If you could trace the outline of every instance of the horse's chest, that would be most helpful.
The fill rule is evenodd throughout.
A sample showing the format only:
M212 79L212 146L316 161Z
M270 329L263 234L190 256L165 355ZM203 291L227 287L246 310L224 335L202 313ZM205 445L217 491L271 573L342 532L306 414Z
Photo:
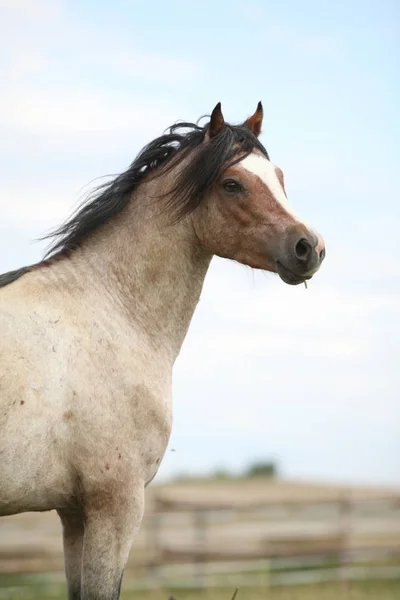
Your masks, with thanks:
M162 389L158 386L152 387L142 383L131 385L126 383L114 389L112 395L103 396L94 406L91 402L91 411L85 411L81 418L79 440L73 439L75 454L79 447L77 459L79 471L86 471L99 478L111 478L124 479L130 477L137 477L146 484L156 473L166 449L170 435L172 418L169 385Z

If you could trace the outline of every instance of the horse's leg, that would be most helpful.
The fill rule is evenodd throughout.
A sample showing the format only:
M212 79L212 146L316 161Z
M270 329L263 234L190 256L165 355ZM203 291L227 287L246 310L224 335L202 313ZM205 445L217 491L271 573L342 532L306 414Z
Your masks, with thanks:
M59 511L59 515L63 526L63 532L64 554L65 570L68 588L68 600L81 600L81 582L82 554L84 534L84 525L82 516L78 513L63 512Z
M97 497L85 507L85 528L82 565L82 593L81 600L119 600L122 578L134 535L138 531L143 513L143 488L134 492L127 498L125 489L123 498L119 497L118 490L113 490L112 497L104 498Z

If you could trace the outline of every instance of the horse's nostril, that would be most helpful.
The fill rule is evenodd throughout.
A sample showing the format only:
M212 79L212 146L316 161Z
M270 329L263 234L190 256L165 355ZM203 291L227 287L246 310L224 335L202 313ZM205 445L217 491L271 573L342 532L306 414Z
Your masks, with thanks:
M296 244L294 250L296 257L300 260L304 262L307 261L311 253L312 249L312 247L308 240L304 238L301 238Z
M324 247L321 251L319 256L321 263L324 260L326 252Z

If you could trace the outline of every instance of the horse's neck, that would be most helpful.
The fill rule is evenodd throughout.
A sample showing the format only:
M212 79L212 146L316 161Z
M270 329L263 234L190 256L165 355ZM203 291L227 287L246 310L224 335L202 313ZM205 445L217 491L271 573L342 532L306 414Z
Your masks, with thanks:
M165 216L160 216L159 209L155 212L156 205L151 206L139 189L138 196L132 200L124 211L90 239L85 241L79 254L80 272L86 279L85 270L90 271L90 279L95 281L96 288L106 291L105 300L118 307L131 323L136 325L158 345L164 346L174 361L179 352L198 301L211 257L201 247L188 218L175 225L167 225ZM147 196L155 195L154 184L143 186L147 191ZM110 315L115 308L110 306Z

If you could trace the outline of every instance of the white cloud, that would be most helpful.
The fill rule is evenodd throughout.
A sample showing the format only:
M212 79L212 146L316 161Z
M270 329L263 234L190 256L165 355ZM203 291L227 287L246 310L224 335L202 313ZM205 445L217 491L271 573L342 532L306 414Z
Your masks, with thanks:
M54 19L55 16L59 14L63 3L62 0L0 0L0 10L20 17L27 18L31 21L33 19L37 21L43 21L43 19Z
M202 74L202 64L180 57L134 51L121 48L116 51L112 50L105 53L99 50L88 59L86 56L87 63L100 65L105 69L112 69L113 74L118 73L129 80L139 77L141 80L152 81L156 81L166 86L173 84L191 81Z
M79 22L68 13L68 6L58 0L18 0L7 2L0 0L0 50L3 57L0 103L0 125L9 131L15 128L27 132L37 132L43 134L107 131L112 132L134 132L137 137L145 132L149 137L155 132L159 133L172 122L176 121L179 113L179 98L168 96L168 87L190 80L201 72L201 64L179 56L141 51L129 40L123 38L114 30L107 31L107 44L104 39L105 32L88 22ZM162 83L166 91L163 95L143 90L143 82ZM169 106L173 101L174 113Z
M159 134L172 120L172 115L168 114L168 110L160 111L150 102L133 102L128 98L123 99L114 95L105 93L100 94L91 89L73 89L67 94L65 89L56 90L31 88L26 90L22 88L2 95L0 102L0 108L1 120L6 124L8 128L13 126L24 131L45 134L59 133L72 135L76 132L95 132L100 131L119 132L131 130L135 135L152 134L155 130Z
M290 325L282 324L280 328L276 327L268 328L268 319L257 319L255 315L254 321L249 326L249 330L238 329L238 323L233 319L226 323L226 331L210 329L202 334L192 331L179 359L179 372L192 375L196 373L204 373L217 368L234 368L234 365L242 365L244 361L251 361L261 356L267 361L271 358L277 358L284 361L296 361L299 356L302 362L327 360L350 361L368 355L371 347L371 341L367 338L356 338L351 334L333 334L326 326L319 330L315 327L311 329L290 329ZM254 331L258 324L261 331ZM306 312L311 315L312 307ZM336 319L334 313L331 318Z
M0 183L0 208L3 223L10 222L17 223L25 226L28 230L32 228L52 226L61 222L71 213L72 205L71 198L65 192L65 190L56 189L52 192L48 190L44 193L40 188L32 190L6 190ZM72 200L73 196L71 192Z

